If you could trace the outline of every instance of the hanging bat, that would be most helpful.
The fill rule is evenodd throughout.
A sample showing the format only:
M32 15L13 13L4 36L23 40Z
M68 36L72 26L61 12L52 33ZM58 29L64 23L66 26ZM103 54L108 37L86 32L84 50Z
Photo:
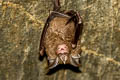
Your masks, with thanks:
M82 23L81 18L79 13L72 10L68 11L60 11L60 7L61 8L59 0L54 0L54 6L53 10L46 21L42 34L40 42L40 55L43 56L46 52L48 61L49 69L51 69L55 67L59 64L70 64L77 67L81 64L79 62L80 58L80 54L81 50L80 47L78 50L77 47L78 40L80 33L80 26Z

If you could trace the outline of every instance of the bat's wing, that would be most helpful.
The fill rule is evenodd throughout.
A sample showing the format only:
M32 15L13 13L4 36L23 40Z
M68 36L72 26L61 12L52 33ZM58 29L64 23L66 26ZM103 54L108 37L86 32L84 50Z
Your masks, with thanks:
M74 39L72 42L73 46L74 46L74 48L77 43L80 35L81 35L82 31L82 25L81 27L82 21L79 13L72 10L65 13L69 16L71 16L71 17L66 24L66 26L69 22L74 21L75 25L75 30L76 28Z
M40 49L39 47L40 53L40 55L43 56L45 50L44 45L44 41L43 43L45 35L47 30L49 26L50 21L55 17L52 13L51 15L49 15L48 19L47 19L43 29L40 41L40 47L39 45Z
M71 21L74 21L75 24L75 29L76 31L75 32L74 40L72 41L72 47L75 48L74 50L75 50L75 53L73 53L70 55L70 62L73 66L79 67L80 66L80 54L79 53L81 53L80 47L79 50L77 50L78 46L76 47L77 43L78 43L79 36L82 34L83 26L82 26L82 20L81 20L80 14L78 12L73 11L73 10L66 12L67 15L69 15L71 18L68 20L68 22L66 23L66 25L69 24ZM75 47L76 47L76 48Z

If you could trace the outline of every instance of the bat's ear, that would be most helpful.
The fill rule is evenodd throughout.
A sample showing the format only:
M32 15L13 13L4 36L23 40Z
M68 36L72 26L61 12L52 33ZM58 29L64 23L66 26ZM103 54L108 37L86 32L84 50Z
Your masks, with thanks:
M80 65L80 54L76 54L78 55L70 55L70 64L76 67L79 67Z
M49 69L51 69L57 66L58 64L58 58L54 59L48 59L48 63L49 67L48 65Z

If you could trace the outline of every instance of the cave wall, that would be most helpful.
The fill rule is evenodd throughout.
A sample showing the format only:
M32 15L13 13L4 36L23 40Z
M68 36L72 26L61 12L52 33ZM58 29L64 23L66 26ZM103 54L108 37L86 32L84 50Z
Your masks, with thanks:
M44 26L45 21L49 15L49 11L52 10L53 5L51 0L0 0L0 80L120 80L120 0L60 0L62 8L62 10L70 10L72 9L77 11L80 12L81 16L83 20L83 33L81 37L81 47L82 51L81 58L81 66L80 68L81 72L75 72L69 69L64 70L64 69L57 71L50 75L46 75L47 69L46 70L47 62L45 58L44 57L43 61L40 61L39 56L39 45L41 33Z

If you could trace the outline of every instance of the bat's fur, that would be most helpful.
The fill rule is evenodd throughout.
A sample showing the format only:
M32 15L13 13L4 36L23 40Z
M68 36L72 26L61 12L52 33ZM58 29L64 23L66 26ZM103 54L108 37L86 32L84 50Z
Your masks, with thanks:
M82 51L79 49L76 48L78 47L74 47L78 44L77 43L79 36L80 31L76 29L79 29L80 25L78 24L81 24L81 19L78 13L74 11L70 11L62 13L58 12L59 8L60 8L60 4L56 4L59 3L59 0L55 0L54 6L54 10L48 18L47 20L44 28L43 31L40 43L40 54L43 55L45 51L48 57L49 67L52 68L58 65L59 64L63 64L60 59L57 53L56 54L57 50L57 47L62 44L64 44L68 47L69 51L68 50L67 57L68 57L66 63L64 64L71 64L75 66L79 66L79 61L80 57L79 53Z

